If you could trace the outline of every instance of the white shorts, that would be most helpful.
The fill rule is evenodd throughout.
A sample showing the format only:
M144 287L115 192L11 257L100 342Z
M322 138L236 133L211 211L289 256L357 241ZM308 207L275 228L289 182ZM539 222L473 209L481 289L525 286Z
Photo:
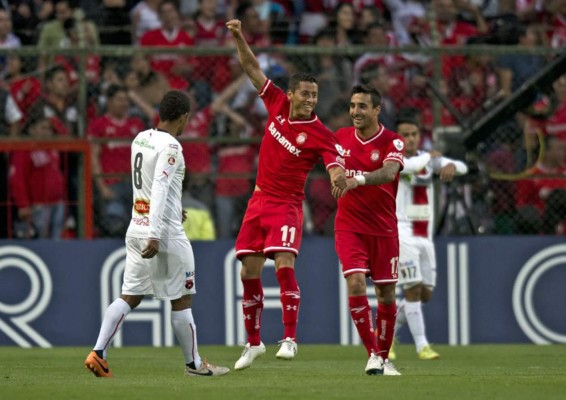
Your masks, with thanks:
M196 293L195 272L195 267L193 251L190 242L186 239L169 239L161 241L158 254L150 259L141 258L141 251L146 247L147 239L131 237L126 237L126 263L122 288L122 294L131 295L153 295L156 299L169 300L178 299L185 295Z
M428 238L420 237L407 237L399 236L400 249L399 264L399 279L398 283L405 289L412 287L421 282L430 289L434 289L436 282L436 262L434 244Z

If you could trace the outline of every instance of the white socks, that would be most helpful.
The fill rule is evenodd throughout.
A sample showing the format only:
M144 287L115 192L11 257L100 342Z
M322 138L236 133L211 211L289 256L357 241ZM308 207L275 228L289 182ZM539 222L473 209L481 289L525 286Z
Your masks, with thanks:
M197 369L201 366L202 361L198 353L197 344L196 328L192 314L192 310L189 308L181 311L171 311L173 329L177 339L179 342L184 355L186 364L190 364L193 360Z
M397 312L395 326L395 332L399 332L398 331L407 321L405 310L405 306L406 302L404 298L397 304Z
M125 318L131 309L127 302L121 298L117 298L114 302L110 304L106 310L94 350L103 350L104 359L106 358L107 350L115 335L121 327L122 324Z
M423 315L421 301L415 302L411 302L405 301L405 313L407 322L415 343L416 349L418 353L424 346L429 344L426 338L425 333L425 328Z

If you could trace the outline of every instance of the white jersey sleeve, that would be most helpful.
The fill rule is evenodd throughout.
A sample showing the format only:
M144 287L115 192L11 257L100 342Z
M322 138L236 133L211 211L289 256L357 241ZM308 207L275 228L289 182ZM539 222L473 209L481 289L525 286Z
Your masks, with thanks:
M466 174L468 171L468 167L464 162L446 157L441 157L434 161L432 165L434 172L438 172L442 168L450 164L454 164L455 168L455 175L458 176Z
M132 218L127 235L137 237L158 239L171 238L186 238L182 225L182 182L184 177L185 165L181 146L177 140L167 132L154 129L150 129L139 134L133 141L131 158L133 193L134 191L134 206L132 212Z
M430 153L426 152L422 153L412 157L404 157L404 167L400 174L403 175L411 175L415 174L419 172L430 162L431 158Z

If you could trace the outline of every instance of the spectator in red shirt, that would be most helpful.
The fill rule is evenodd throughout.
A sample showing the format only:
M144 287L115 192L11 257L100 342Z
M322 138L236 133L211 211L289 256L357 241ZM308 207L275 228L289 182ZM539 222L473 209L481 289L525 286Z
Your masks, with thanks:
M529 217L531 226L535 229L541 227L543 233L550 234L556 234L558 229L565 230L559 227L561 221L566 219L566 169L564 165L564 161L566 154L566 142L551 136L546 136L542 159L533 167L527 171L527 177L516 182L516 201L519 218L519 224Z
M185 31L181 29L181 21L178 9L176 3L170 0L165 0L159 6L159 17L162 24L161 28L148 31L141 37L140 46L147 46L172 47L178 48L194 46L194 41ZM172 88L180 90L187 89L189 85L188 76L192 71L193 67L191 59L180 54L162 53L152 56L151 66L155 71L163 73L167 77Z
M566 73L553 83L554 92L558 105L551 117L547 120L545 128L548 135L552 135L558 137L562 140L566 141Z
M111 84L106 93L106 113L92 121L88 128L88 135L91 140L92 170L95 186L95 205L100 217L96 220L103 236L123 236L130 221L131 197L131 184L128 179L130 170L130 141L146 127L139 118L129 116L128 111L130 104L126 87ZM108 139L102 142L97 139Z
M18 219L14 226L16 237L27 238L37 237L41 238L60 239L63 230L65 211L64 203L65 185L65 179L60 166L60 157L58 152L54 150L36 150L32 151L13 151L10 164L9 183L10 191L18 211ZM31 138L46 139L53 136L53 131L49 119L39 114L36 119L32 116L28 124L27 132Z
M30 107L30 115L42 115L48 118L51 122L54 133L59 136L74 136L76 133L76 126L78 119L78 111L70 96L70 91L69 82L66 70L60 66L55 66L47 71L45 75L44 92L42 96Z
M32 75L23 73L22 60L20 56L16 54L12 54L8 56L6 81L8 82L12 96L23 114L26 115L33 102L41 95L41 81Z
M200 0L198 10L194 16L195 36L195 46L206 48L214 48L223 47L225 38L225 30L224 21L218 18L216 13L217 7L217 0ZM224 66L228 59L226 56L199 56L196 60L195 68L191 76L193 83L198 82L205 85L204 89L212 89L216 92L221 91L229 82L229 74L220 75L216 72L218 68L225 72Z

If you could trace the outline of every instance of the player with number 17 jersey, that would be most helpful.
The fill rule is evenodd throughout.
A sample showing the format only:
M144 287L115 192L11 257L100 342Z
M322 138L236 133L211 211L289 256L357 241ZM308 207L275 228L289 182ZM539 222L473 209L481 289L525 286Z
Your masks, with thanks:
M134 196L134 202L132 212L132 218L126 236L141 238L166 239L181 239L186 238L182 223L182 210L180 206L182 193L182 183L185 172L185 163L180 143L169 133L156 129L149 129L138 134L131 145L131 162Z
M399 174L396 178L392 183L381 185L365 185L350 191L343 197L338 200L338 209L335 221L335 231L347 231L384 237L398 237L396 210L396 197L399 181ZM380 124L377 132L368 139L363 139L357 132L355 126L338 129L336 136L345 153L345 164L347 177L362 175L380 169L385 161L394 161L400 163L403 168L404 144L403 138L394 132L386 129Z

